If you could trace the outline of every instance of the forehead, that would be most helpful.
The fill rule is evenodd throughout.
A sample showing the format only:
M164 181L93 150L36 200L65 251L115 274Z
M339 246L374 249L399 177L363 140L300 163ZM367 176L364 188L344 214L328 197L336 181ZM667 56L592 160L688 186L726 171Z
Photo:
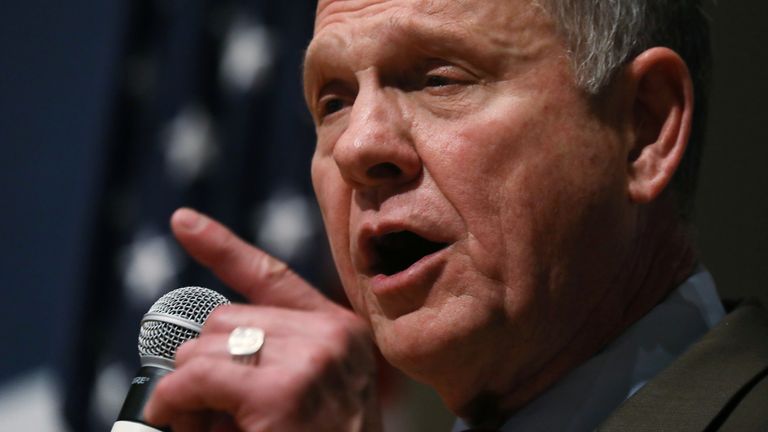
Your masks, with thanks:
M320 0L317 9L315 23L315 36L331 25L351 20L369 19L376 17L384 21L394 19L403 19L411 17L431 18L442 21L444 25L456 24L473 25L471 24L492 25L496 22L509 22L514 17L523 18L531 9L541 10L533 0Z
M405 13L417 13L421 15L433 16L437 15L445 18L449 15L460 15L461 11L469 12L468 0L320 0L318 4L315 21L315 35L330 25L352 19L367 18L386 15L390 16Z
M314 62L338 64L346 62L344 55L350 55L354 62L362 62L365 57L379 54L387 56L386 51L395 56L414 47L470 51L482 49L487 54L494 52L501 58L512 60L527 57L551 41L549 37L554 33L549 18L533 0L321 0L318 5L314 36L307 51L306 65L312 67Z

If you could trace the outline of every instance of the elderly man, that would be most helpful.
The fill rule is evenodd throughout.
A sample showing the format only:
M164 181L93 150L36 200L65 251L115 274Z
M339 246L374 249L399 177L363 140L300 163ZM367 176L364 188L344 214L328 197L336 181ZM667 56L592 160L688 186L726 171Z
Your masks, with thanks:
M379 431L370 336L390 363L434 388L459 419L457 426L529 431L644 430L766 429L764 407L768 390L768 320L760 308L746 305L726 319L710 276L698 264L686 223L701 143L708 56L707 28L698 0L565 1L555 0L320 0L305 66L305 95L318 132L311 172L338 271L355 314L330 302L283 265L241 241L216 222L185 208L173 215L172 226L181 244L252 303L220 307L211 315L199 339L183 345L176 355L177 370L161 381L145 413L150 421L178 430L313 431ZM235 327L259 327L267 336L257 363L233 363L227 350L227 337Z

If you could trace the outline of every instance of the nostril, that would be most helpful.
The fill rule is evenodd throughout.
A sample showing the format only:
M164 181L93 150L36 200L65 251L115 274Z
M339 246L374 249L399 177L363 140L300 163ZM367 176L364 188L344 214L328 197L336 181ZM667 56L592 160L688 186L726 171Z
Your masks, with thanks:
M369 168L366 173L369 178L374 179L390 179L399 177L402 173L402 170L396 165L392 163L387 162L377 164Z

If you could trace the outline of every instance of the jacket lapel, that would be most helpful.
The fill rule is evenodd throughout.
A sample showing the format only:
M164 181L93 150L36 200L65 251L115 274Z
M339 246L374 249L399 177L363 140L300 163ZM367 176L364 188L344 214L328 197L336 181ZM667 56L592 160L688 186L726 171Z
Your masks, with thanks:
M768 313L758 305L749 303L741 306L728 315L699 341L686 351L682 356L618 408L597 430L606 432L617 431L627 432L638 431L695 431L716 430L749 391L768 372Z

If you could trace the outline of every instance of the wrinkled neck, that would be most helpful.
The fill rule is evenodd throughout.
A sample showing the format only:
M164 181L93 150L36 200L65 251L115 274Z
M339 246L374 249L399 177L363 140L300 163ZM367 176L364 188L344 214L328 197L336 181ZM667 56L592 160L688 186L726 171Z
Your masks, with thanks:
M517 382L505 393L479 393L456 413L461 417L487 427L498 427L509 417L540 395L572 370L596 354L659 304L678 286L692 274L697 264L697 255L688 234L689 228L677 217L675 205L670 196L650 205L637 209L634 233L625 257L614 271L608 294L588 320L584 322L574 340L551 360L541 368L539 373L521 382Z

